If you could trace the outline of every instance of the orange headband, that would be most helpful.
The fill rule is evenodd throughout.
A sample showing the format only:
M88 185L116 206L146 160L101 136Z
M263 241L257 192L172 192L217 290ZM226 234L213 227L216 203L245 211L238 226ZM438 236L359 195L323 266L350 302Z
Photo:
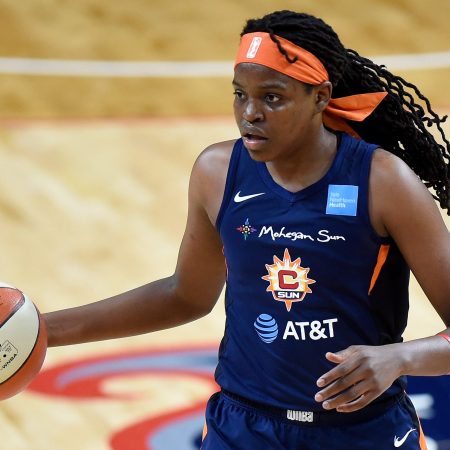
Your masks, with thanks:
M306 50L281 37L276 37L291 59L298 57L294 63L290 63L283 54L281 54L276 43L272 41L269 33L256 32L246 34L242 36L234 67L241 63L251 63L263 65L307 84L318 85L329 80L328 72L318 58ZM323 113L323 121L325 125L332 129L343 131L358 137L356 133L345 120L362 121L371 114L387 94L387 92L376 92L374 93L359 94L330 100L328 105Z

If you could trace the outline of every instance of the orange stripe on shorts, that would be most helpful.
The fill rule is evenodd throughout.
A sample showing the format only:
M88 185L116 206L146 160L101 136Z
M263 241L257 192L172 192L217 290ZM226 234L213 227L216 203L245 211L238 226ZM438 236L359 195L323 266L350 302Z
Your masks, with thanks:
M370 294L378 278L382 268L386 261L390 247L390 245L381 245L379 251L376 265L375 266L372 277L368 293Z

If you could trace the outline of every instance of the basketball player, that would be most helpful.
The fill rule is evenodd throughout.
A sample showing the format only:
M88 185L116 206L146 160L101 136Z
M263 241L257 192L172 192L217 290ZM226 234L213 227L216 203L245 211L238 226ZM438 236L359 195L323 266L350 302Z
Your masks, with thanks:
M208 401L202 450L306 450L390 449L415 450L427 448L418 419L405 390L405 375L441 375L450 371L450 327L437 335L404 343L401 338L407 322L409 273L411 269L446 326L450 326L450 236L427 185L442 208L449 210L449 146L438 117L416 87L343 46L334 31L319 18L284 10L248 22L244 28L236 62L233 84L235 91L234 111L241 139L212 145L199 156L191 174L187 223L174 275L102 301L46 315L50 347L127 336L180 325L206 315L213 307L226 281L226 325L215 378L222 389ZM438 141L427 128L436 129Z

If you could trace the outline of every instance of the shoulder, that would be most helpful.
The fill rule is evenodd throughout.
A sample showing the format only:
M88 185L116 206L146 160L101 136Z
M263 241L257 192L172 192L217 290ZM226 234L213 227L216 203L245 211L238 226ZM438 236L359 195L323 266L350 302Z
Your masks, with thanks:
M388 175L393 171L395 172L399 170L409 172L412 174L414 173L404 161L400 158L386 150L379 148L374 151L372 165L372 171L378 176L384 176Z
M201 204L206 211L212 223L214 224L221 204L225 188L226 179L231 156L236 139L213 144L202 151L195 162L192 171L190 181L190 196L194 196L199 204Z
M393 201L396 195L401 196L406 193L419 190L426 193L431 199L431 195L427 190L419 178L407 164L400 158L386 150L379 148L374 151L372 161L370 173L370 185L371 189L384 194L391 193ZM385 198L384 200L390 200Z
M204 149L198 157L194 165L193 172L198 172L206 176L210 175L217 176L219 172L227 171L233 148L236 140L231 140L229 141L225 141L213 144Z
M423 208L423 212L437 209L431 194L415 173L402 159L381 148L374 151L369 178L369 204L371 219L375 230L382 235L392 234L390 229L399 223L402 216L406 216L417 213L417 208Z

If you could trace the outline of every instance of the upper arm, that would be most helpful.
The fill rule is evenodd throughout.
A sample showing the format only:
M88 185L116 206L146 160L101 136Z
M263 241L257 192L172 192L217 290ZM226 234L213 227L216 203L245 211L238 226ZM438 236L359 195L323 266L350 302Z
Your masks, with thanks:
M450 326L450 235L438 208L430 193L419 179L403 161L391 154L382 150L375 151L370 178L370 192L371 218L377 231L384 230L393 238L422 288L437 312L446 324Z
M226 269L222 243L218 232L215 226L215 220L222 200L232 143L221 143L206 149L199 157L195 163L191 174L189 186L188 213L186 226L178 256L177 264L174 276L176 293L179 300L185 302L191 307L207 312L212 309L218 298L225 282Z

